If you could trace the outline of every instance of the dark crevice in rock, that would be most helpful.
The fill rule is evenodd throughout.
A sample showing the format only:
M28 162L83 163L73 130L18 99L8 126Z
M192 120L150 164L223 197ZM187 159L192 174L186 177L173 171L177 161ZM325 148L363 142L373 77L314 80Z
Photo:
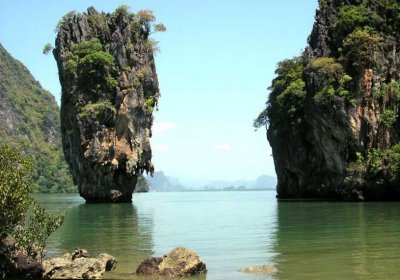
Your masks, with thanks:
M154 169L150 159L152 155L150 146L151 128L153 121L153 110L160 95L152 48L145 47L149 45L146 35L142 31L136 17L127 12L116 12L111 14L99 13L91 6L86 13L73 14L65 19L59 30L56 41L56 47L53 52L57 62L62 89L61 112L61 125L64 153L80 193L88 202L130 202L138 178L144 171L152 173Z

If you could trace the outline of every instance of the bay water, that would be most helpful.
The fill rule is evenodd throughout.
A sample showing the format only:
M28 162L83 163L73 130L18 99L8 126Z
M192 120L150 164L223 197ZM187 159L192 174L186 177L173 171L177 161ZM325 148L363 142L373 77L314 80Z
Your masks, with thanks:
M37 201L51 212L56 213L66 210L67 214L64 224L47 241L47 257L73 251L76 247L87 249L92 256L105 252L115 256L119 262L115 271L106 274L104 278L121 279L158 279L148 277L140 278L133 273L141 261L152 256L162 256L176 247L184 246L196 251L207 265L208 271L206 276L191 278L212 280L303 279L307 280L334 279L400 279L400 203L344 203L322 202L277 202L274 191L245 191L243 192L196 192L146 193L134 194L133 203L123 204L88 204L76 194L65 194L37 195ZM240 273L241 269L266 264L276 267L279 271L275 276Z

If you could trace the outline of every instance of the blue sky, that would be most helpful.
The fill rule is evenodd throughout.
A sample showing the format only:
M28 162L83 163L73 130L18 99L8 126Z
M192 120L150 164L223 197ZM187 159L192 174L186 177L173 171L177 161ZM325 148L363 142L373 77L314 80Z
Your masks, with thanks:
M273 78L276 65L280 60L298 55L304 48L311 30L317 6L317 0L169 0L101 1L71 0L67 1L35 0L0 0L0 9L2 16L0 28L0 42L16 58L26 65L36 79L59 100L61 91L55 61L52 55L46 56L42 54L43 46L49 42L53 44L55 37L54 28L61 17L69 11L74 10L80 12L93 5L98 11L113 12L120 4L128 4L133 12L146 8L153 9L158 21L166 24L168 31L153 37L158 40L161 51L156 57L156 62L162 96L159 103L159 111L155 113L154 135L152 139L153 151L153 161L157 170L162 170L168 175L180 178L193 179L199 178L228 180L253 179L262 174L275 175L271 151L265 136L265 128L255 132L252 123L264 106L268 93L267 89Z

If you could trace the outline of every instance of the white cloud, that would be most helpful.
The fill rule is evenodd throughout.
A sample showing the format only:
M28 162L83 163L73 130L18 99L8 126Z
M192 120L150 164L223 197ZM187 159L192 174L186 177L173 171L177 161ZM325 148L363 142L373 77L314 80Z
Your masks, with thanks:
M230 150L232 149L232 145L230 143L224 142L219 142L214 145L213 144L213 149L216 150Z
M171 122L170 122L166 121L168 122L164 122L156 123L153 125L153 127L152 131L154 135L157 134L176 128L176 124Z
M167 145L161 144L155 144L151 146L153 151L160 152L160 153L164 153L169 151L169 147Z

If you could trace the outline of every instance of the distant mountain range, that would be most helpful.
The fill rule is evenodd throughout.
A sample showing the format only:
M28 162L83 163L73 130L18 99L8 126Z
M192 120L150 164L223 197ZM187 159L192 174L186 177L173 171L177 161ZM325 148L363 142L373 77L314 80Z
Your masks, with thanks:
M177 191L181 191L185 190L185 188L181 186L177 180L173 178L169 177L168 177L161 171L159 171L154 173L153 177L149 176L146 176L146 179L150 185L150 191L164 192Z
M204 179L196 180L183 180L172 177L166 175L161 171L159 171L154 173L153 177L147 175L146 179L151 187L151 191L163 192L178 191L205 190L225 190L229 191L236 190L253 190L260 189L271 190L275 190L276 185L277 181L276 177L271 176L267 175L263 175L259 177L255 180L238 180L234 181L218 180L208 180Z

